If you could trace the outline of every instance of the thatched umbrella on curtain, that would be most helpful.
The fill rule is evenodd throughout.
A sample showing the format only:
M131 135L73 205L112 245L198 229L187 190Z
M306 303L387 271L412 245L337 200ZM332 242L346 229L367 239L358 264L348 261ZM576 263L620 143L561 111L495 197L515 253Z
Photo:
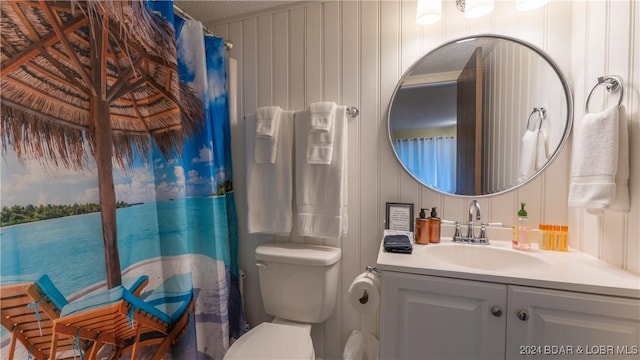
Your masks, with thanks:
M89 155L97 164L103 235L107 272L107 282L109 289L121 283L121 272L117 245L116 202L112 171L114 162L124 169L132 161L134 153L148 155L153 141L165 156L179 152L183 136L188 136L199 127L204 117L202 104L189 88L178 81L173 28L161 17L149 11L141 0L117 1L52 1L4 0L0 2L1 16L1 56L0 77L1 133L3 152L10 146L20 160L38 158L44 167L57 166L79 170L89 168Z

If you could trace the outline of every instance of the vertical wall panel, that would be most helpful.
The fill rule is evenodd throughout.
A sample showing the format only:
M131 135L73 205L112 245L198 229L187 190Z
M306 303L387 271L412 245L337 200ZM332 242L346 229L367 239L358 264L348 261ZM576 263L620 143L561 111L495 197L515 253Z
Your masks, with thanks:
M273 104L281 107L284 109L289 109L290 94L289 91L290 78L289 73L290 66L289 59L289 19L287 11L282 11L273 15L273 79Z
M528 13L516 13L513 2L497 2L495 12L485 19L468 20L457 10L453 1L445 1L442 22L421 27L415 24L415 1L350 1L298 4L217 25L214 29L235 44L230 56L238 59L238 106L240 115L255 112L256 106L275 104L294 110L304 108L312 101L331 100L361 108L361 117L348 120L348 141L349 233L343 241L328 240L323 243L342 247L343 255L339 298L335 313L324 325L314 326L313 335L317 357L328 359L340 358L345 343L352 330L357 329L377 334L377 315L359 315L346 300L346 292L352 280L367 265L375 264L384 222L384 202L403 201L415 203L416 208L438 206L441 218L463 222L467 220L469 199L441 195L420 185L399 166L387 138L387 110L396 82L413 62L434 47L458 37L473 33L486 32L517 36L546 50L568 77L574 97L575 118L582 118L585 98L596 78L606 72L620 73L625 79L625 108L631 121L632 141L631 177L632 209L629 215L594 216L566 206L571 152L570 140L553 165L540 177L519 190L481 200L483 221L503 222L506 229L489 229L489 237L508 234L520 201L527 201L533 223L570 223L572 245L636 273L640 273L640 222L640 190L640 167L636 154L640 153L640 102L637 89L640 84L639 5L633 1L577 2L552 2L544 8ZM251 325L269 319L262 307L253 253L257 244L274 239L269 236L249 236L246 232L246 207L243 189L237 188L240 231L240 263L247 275L245 286L245 307ZM494 110L499 116L518 118L528 115L530 104L512 103ZM243 153L238 143L241 121L233 127L234 150ZM235 171L236 185L243 184L243 169ZM540 80L534 75L520 80L533 84ZM520 76L516 67L509 70L511 79ZM292 235L290 241L315 241ZM519 136L510 135L516 145ZM507 126L500 128L507 137ZM496 94L503 99L507 93ZM492 148L496 152L508 150Z
M361 182L361 173L356 170L361 156L359 135L363 116L348 121L348 161L350 165L348 169L348 184L351 189L348 193L348 223L349 229L347 237L343 241L342 247L343 257L342 266L343 270L342 279L342 289L345 294L354 278L362 271L364 265L361 259L360 245L362 238L360 234L362 191L353 191L353 186L358 186ZM342 72L341 83L342 103L360 107L360 62L361 54L359 46L360 34L360 6L358 2L348 1L350 2L341 2L341 58ZM332 329L342 335L342 344L345 344L352 331L360 328L359 315L352 308L347 298L344 295L341 299L342 311L342 329Z
M360 41L361 63L361 105L360 145L361 161L358 165L361 177L360 187L363 195L360 199L360 211L360 229L361 239L360 243L361 259L364 265L375 264L380 236L379 229L375 224L375 219L379 219L378 214L383 211L380 199L379 174L380 174L378 133L380 126L379 98L380 92L380 2L361 2L361 24ZM361 330L373 333L377 333L377 320L369 316L361 316Z

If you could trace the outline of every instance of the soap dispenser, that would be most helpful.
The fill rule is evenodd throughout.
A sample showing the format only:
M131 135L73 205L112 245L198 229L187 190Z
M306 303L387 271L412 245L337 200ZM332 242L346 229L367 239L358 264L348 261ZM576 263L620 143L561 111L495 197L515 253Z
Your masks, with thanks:
M427 220L428 226L428 235L430 243L439 243L441 236L441 219L437 215L436 207L433 207L430 216Z
M527 216L527 212L525 208L526 203L522 202L521 205L521 209L517 212L518 217L516 221L513 226L513 234L512 245L514 249L521 250L529 251L531 249L530 236L530 229L529 220Z
M421 210L418 218L416 218L415 225L415 242L418 244L429 244L429 229L428 220L426 217L426 212L424 208Z

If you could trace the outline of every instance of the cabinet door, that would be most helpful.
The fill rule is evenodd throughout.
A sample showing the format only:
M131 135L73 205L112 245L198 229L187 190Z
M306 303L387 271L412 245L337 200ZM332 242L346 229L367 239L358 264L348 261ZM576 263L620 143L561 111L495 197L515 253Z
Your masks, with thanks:
M507 324L507 358L511 359L533 354L572 358L583 356L608 359L620 357L629 359L631 355L639 355L638 350L640 343L640 300L613 297L515 286L509 286Z
M381 358L398 360L403 359L459 359L504 358L506 315L497 313L506 311L506 285L495 284L418 275L405 274L385 271L382 275L381 322Z

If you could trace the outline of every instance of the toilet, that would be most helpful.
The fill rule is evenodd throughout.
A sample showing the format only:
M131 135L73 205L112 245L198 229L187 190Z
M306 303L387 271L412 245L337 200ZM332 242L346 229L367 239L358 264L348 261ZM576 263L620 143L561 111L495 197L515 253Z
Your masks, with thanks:
M261 245L256 248L256 264L258 268L261 293L266 313L275 317L273 321L260 324L236 340L224 356L224 360L241 359L316 359L310 334L312 324L321 323L328 319L333 312L336 301L339 273L339 261L341 257L341 250L337 248L306 244L275 242Z

